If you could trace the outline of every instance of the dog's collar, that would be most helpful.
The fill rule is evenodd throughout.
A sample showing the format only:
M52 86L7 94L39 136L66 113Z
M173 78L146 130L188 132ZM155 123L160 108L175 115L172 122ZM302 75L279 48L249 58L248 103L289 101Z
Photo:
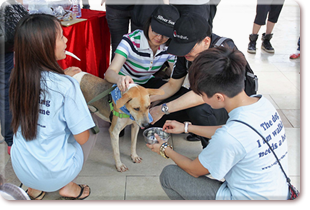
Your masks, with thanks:
M135 120L128 110L125 105L120 108L121 111L125 113L119 113L115 111L113 106L112 99L111 102L109 101L111 113L112 112L114 113L112 114L121 118L130 118L131 120ZM122 95L121 96L121 92L117 86L113 91L110 92L110 96L111 95L114 102L116 103L116 101L120 99ZM150 122L154 121L150 113L148 115ZM131 86L133 87L136 85ZM112 85L115 86L117 85ZM118 116L119 115L121 116Z
M114 88L110 93L108 99L109 104L110 108L110 110L114 116L116 116L120 118L130 118L131 120L135 120L134 119L130 114L130 113L125 106L124 106L119 109L125 113L120 113L114 110L112 99L116 104L116 101L120 99L121 97L121 92L118 87L114 84L113 86Z
M124 113L120 113L114 110L112 98L111 93L109 93L108 97L109 107L110 105L110 110L114 116L116 116L120 118L131 118L131 115L126 114Z

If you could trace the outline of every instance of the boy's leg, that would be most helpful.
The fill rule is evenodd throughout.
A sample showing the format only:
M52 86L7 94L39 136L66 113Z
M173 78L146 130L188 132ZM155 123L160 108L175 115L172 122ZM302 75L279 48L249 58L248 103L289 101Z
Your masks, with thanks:
M167 165L163 170L160 176L160 180L162 187L168 196L172 200L215 200L216 194L218 190L222 184L222 182L203 176L196 178L190 175L186 172L176 165Z

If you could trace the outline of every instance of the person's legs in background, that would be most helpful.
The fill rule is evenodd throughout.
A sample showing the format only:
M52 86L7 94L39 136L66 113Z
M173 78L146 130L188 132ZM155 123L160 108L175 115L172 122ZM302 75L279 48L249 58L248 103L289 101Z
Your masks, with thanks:
M4 57L4 62L2 58L1 60L0 69L1 67L0 75L1 73L0 80L0 113L1 129L1 133L8 146L8 147L7 151L10 156L10 150L13 143L13 132L11 128L12 114L10 110L9 103L9 79L11 71L12 70L14 66L13 59L13 52L11 53L6 53Z
M90 9L89 0L82 0L82 3L83 7L81 8L86 9Z
M299 37L297 45L298 45L298 47L296 53L290 55L290 59L296 59L300 57L300 37Z
M271 4L270 6L267 24L266 31L266 33L263 33L262 36L262 49L267 52L270 53L274 53L274 49L271 44L270 41L273 36L272 32L274 27L277 22L281 11L283 6L284 0L277 0L274 2L272 2L276 4Z
M119 10L111 7L107 5L106 8L106 16L108 24L109 30L110 28L111 39L112 49L112 53L111 60L113 60L115 53L115 51L123 36L123 35L128 33L129 27L129 21L131 18L131 11L129 10Z
M258 33L262 25L265 25L268 12L269 12L270 7L269 5L265 5L259 4L259 0L256 7L256 14L253 25L252 30L252 34L249 35L249 39L250 41L248 45L248 53L256 54L256 42L258 38Z

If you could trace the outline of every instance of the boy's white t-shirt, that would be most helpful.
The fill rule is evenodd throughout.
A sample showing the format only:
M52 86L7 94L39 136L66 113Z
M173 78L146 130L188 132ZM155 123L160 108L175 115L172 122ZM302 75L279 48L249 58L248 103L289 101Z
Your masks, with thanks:
M288 186L285 177L269 147L257 133L247 126L241 123L232 121L237 120L243 121L252 126L266 138L278 157L286 173L288 174L288 159L287 140L284 128L280 117L278 113L271 103L265 98L261 96L253 96L256 97L261 97L257 102L251 105L239 107L231 111L226 125L216 131L212 137L209 144L201 153L198 158L202 165L209 170L211 175L216 179L220 180L224 178L226 180L219 189L216 196L216 200L284 200L288 198Z

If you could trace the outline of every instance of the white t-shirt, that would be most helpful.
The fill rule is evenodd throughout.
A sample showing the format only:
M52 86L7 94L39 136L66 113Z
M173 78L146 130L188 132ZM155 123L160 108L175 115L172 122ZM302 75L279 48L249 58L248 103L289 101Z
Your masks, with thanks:
M46 79L46 84L41 81L41 89L48 89L45 97L41 94L39 102L35 101L32 103L40 103L37 135L36 139L26 142L21 133L20 127L14 138L14 143L12 147L11 155L12 163L14 171L21 182L27 186L38 190L42 190L47 192L56 191L70 182L78 175L82 168L84 159L82 149L79 143L74 139L74 135L84 132L95 125L89 111L79 85L77 81L69 76L53 73L43 72L41 77Z
M239 107L231 111L226 125L216 131L212 137L208 146L201 153L198 158L202 165L209 170L211 175L216 179L220 180L224 178L225 181L217 192L216 199L219 200L284 200L288 198L288 186L285 177L269 147L257 133L247 126L238 122L231 121L238 120L245 122L253 127L264 136L273 148L281 163L286 173L288 174L288 165L287 142L285 131L279 114L270 102L265 98L260 96L259 101L251 105Z

